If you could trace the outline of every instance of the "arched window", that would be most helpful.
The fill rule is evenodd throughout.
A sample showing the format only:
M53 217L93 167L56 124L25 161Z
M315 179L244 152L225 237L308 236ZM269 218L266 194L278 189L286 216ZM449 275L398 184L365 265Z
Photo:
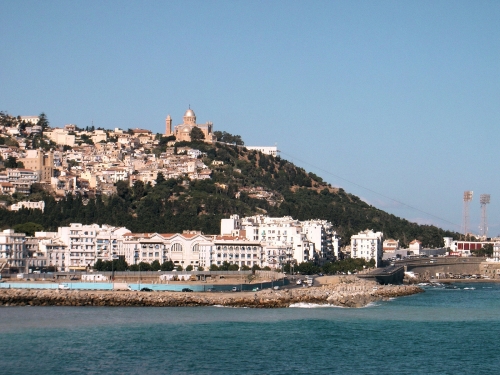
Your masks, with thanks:
M182 252L183 249L181 244L180 243L176 243L172 245L171 250L173 252Z
M195 252L199 252L199 244L195 244L194 246L193 244L192 251Z

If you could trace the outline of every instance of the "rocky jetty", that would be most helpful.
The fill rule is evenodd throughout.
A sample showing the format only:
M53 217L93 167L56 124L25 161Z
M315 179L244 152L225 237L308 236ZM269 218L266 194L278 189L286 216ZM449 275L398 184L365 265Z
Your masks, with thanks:
M346 307L362 307L372 302L419 293L424 291L416 285L390 285L382 286L370 281L348 278L334 285L324 285L315 287L274 290L265 290L256 292L218 293L152 292L118 291L46 290L24 289L0 289L0 306L23 306L27 305L38 306L155 306L159 307L202 306L212 306L216 305L232 307L273 308L282 308L301 303L309 303L331 305Z

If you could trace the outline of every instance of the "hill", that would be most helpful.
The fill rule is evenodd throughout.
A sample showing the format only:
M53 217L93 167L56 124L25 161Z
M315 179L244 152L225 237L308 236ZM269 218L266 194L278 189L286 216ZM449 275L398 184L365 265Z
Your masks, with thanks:
M356 196L331 186L318 177L284 159L267 155L238 146L218 143L214 145L194 143L177 143L178 147L189 146L207 153L204 161L212 170L212 179L191 181L186 178L166 179L160 174L154 187L138 181L131 188L125 180L116 183L117 193L111 196L98 196L94 198L74 197L70 195L59 201L44 192L37 192L28 198L46 201L45 212L22 209L18 212L2 210L0 217L0 227L15 227L29 231L24 225L29 222L38 224L37 228L51 231L73 222L107 224L126 227L134 232L181 232L186 229L199 230L206 234L218 234L220 230L220 219L236 214L243 216L266 214L270 216L291 216L298 220L323 219L332 222L339 235L348 243L351 235L365 229L370 229L383 232L386 238L396 238L404 246L414 239L420 240L424 246L436 247L442 245L442 236L456 236L458 234L428 225L419 225L380 210L364 202Z

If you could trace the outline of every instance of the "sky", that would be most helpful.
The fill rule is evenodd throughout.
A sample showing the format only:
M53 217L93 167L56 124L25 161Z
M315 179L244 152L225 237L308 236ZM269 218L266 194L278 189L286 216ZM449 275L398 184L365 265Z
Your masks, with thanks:
M479 194L491 194L491 203L487 206L489 236L500 235L500 191L498 132L500 119L500 1L360 1L126 1L42 1L0 0L0 110L16 116L46 114L52 127L73 123L80 127L93 126L109 129L145 128L163 134L168 113L176 126L189 106L195 111L198 123L213 122L214 129L240 135L248 146L278 146L282 157L322 177L327 182L358 196L375 207L412 221L460 231L463 213L463 191L475 192L470 207L470 231L478 234L481 220Z

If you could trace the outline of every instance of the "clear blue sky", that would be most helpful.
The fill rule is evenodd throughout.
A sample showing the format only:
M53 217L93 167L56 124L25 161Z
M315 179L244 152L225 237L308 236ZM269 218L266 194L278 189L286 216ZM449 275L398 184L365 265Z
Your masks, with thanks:
M141 127L164 133L164 119L169 113L177 125L190 104L200 122L213 121L215 129L241 135L247 145L278 145L283 157L323 177L327 181L357 195L377 207L413 221L459 230L462 219L462 191L473 190L475 195L470 207L471 229L477 233L480 222L479 193L491 193L491 203L488 208L490 235L500 235L500 191L498 131L500 120L500 1L88 1L4 1L0 1L0 42L0 109L14 115L36 115L45 111L52 126L74 123L81 127L128 128Z

